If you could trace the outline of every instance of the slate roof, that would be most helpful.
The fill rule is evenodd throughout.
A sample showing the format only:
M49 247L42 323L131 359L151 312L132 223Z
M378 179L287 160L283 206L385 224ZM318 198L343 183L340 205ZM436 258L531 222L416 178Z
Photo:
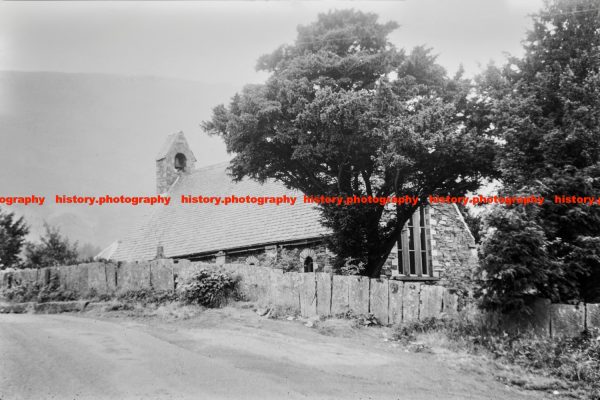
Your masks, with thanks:
M249 179L235 184L226 173L228 162L198 169L180 177L169 192L172 198L169 206L155 206L150 217L121 242L110 258L117 261L140 261L152 259L156 256L157 245L163 245L165 257L178 257L201 253L209 253L223 250L258 247L266 244L290 242L318 238L330 232L320 224L320 212L312 205L302 203L302 193L289 190L279 183L270 181L262 185ZM297 196L298 200L294 206L287 204L278 205L268 204L261 206L250 204L216 205L202 204L180 204L180 198L182 194L194 196L225 196L233 194L239 196Z

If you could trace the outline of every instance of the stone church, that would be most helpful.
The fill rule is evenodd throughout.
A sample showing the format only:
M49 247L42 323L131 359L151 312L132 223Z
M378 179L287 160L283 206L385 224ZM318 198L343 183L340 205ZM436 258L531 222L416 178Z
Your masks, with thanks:
M263 184L247 179L234 183L226 172L227 162L200 168L195 167L196 159L183 133L179 132L169 136L156 157L156 193L170 195L172 199L169 206L155 208L146 220L126 237L114 243L97 256L116 261L142 261L162 257L221 263L232 262L256 264L268 257L276 258L284 252L298 255L298 271L329 271L332 255L324 244L324 237L330 233L320 222L320 214L314 205L298 201L294 206L269 204L259 206L252 204L213 205L209 204L180 204L180 195L207 196L249 195L256 196L296 196L301 200L302 194L288 189L278 182L270 181ZM461 214L453 204L421 207L404 228L386 263L383 273L392 278L406 280L436 280L476 262L475 242Z

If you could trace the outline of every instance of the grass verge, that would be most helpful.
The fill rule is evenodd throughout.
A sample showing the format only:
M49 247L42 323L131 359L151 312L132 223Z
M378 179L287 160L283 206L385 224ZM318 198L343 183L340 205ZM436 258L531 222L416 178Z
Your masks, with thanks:
M520 369L547 378L535 381L507 373L498 375L506 382L529 389L544 390L551 392L566 392L573 397L589 400L600 400L600 331L584 331L576 338L558 337L544 337L531 334L511 334L504 332L487 330L464 319L426 319L397 326L394 330L392 339L408 345L426 348L431 347L444 348L454 352L485 356L494 360L500 364L499 370L509 371L511 366L516 366Z

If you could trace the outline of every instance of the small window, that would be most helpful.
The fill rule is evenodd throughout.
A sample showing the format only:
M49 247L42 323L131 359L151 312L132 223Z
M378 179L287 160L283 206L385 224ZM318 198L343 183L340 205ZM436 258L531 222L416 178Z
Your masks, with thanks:
M315 270L318 270L318 266L316 263L317 255L314 249L310 248L306 248L301 251L299 257L301 271L302 270L305 272L315 272Z
M304 272L313 272L314 266L313 260L312 257L308 256L307 256L304 261Z
M186 167L186 160L187 162L185 155L181 153L177 153L175 157L174 164L175 169L178 171L184 171Z

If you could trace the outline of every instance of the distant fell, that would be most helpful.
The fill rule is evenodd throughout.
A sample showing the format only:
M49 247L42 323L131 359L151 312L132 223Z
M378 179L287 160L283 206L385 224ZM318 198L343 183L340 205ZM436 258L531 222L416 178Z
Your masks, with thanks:
M184 130L200 166L212 164L228 159L221 139L206 136L201 130L198 123L209 118L213 107L228 100L239 88L224 84L211 84L166 78L70 73L0 71L0 196L38 194L50 197L44 206L11 208L25 216L31 225L34 238L39 232L44 220L57 225L70 239L98 246L104 246L124 235L148 208L125 206L102 207L54 205L53 194L78 195L149 195L154 193L155 155L168 134Z

